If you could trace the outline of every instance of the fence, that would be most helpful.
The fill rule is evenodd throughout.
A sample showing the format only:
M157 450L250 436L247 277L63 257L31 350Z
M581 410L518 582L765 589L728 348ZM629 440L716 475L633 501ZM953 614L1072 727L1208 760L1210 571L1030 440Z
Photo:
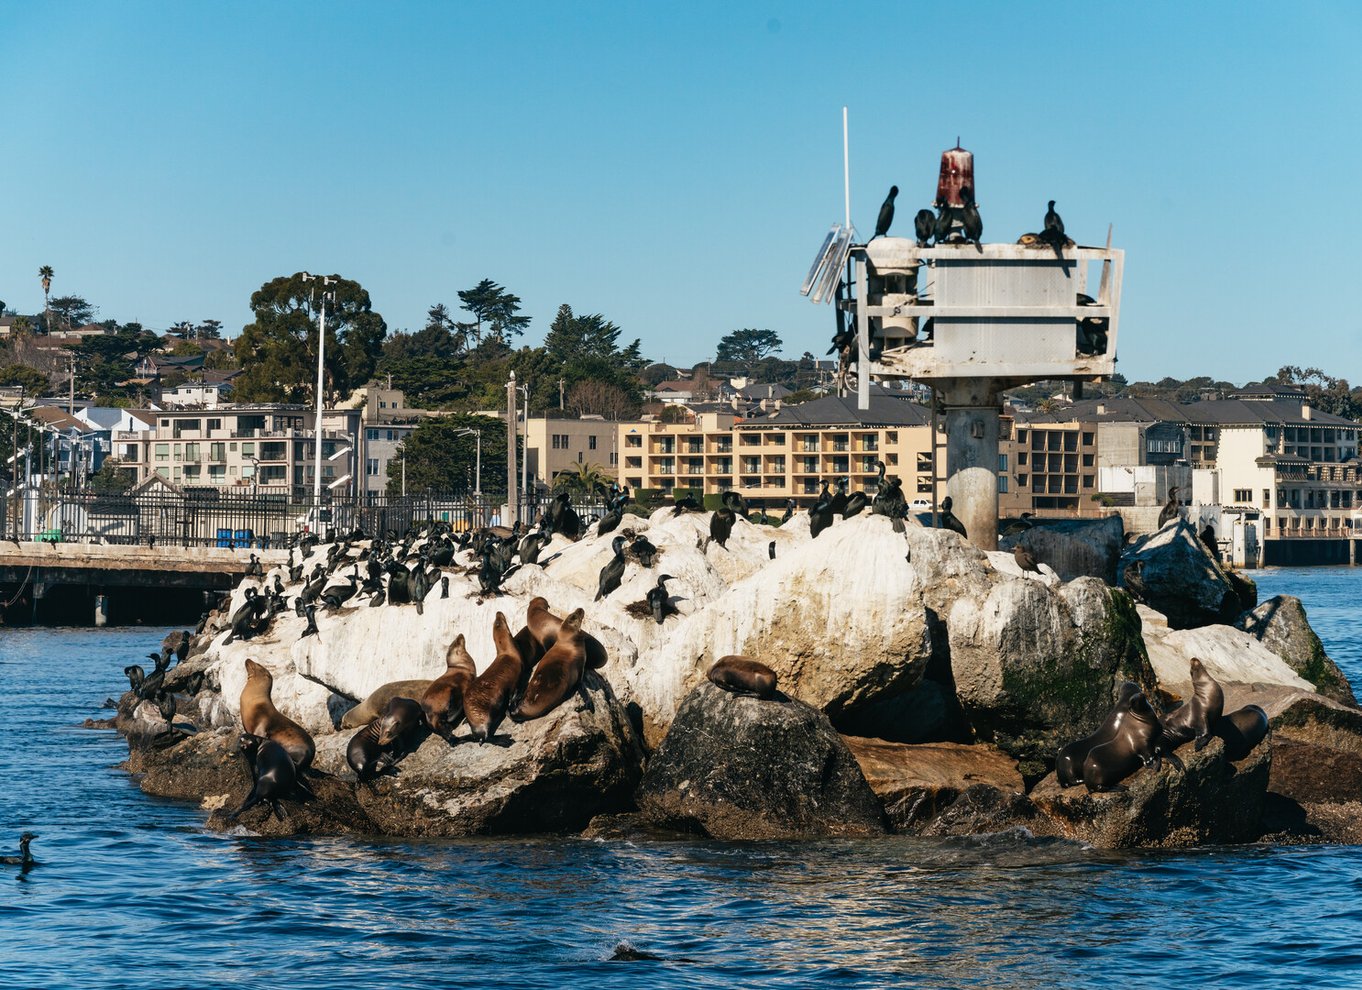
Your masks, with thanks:
M411 526L438 519L457 531L503 523L504 496L458 492L400 496L378 495L326 497L318 519L310 497L203 490L181 493L155 492L111 496L82 489L42 495L35 491L20 493L5 525L5 537L17 531L18 540L126 544L159 543L178 546L267 548L286 546L303 531L344 534L358 528L370 535L391 531L403 533ZM547 503L547 497L533 492L520 500L520 517L532 526ZM573 505L586 521L597 517L604 511L600 498L573 497Z

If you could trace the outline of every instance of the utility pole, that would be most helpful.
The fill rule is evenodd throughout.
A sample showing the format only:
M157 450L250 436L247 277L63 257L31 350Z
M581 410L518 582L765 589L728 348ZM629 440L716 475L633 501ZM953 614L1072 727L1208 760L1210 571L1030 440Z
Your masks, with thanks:
M323 431L324 393L325 316L328 293L327 287L336 282L336 278L329 276L315 276L303 271L302 278L306 283L320 279L322 283L321 304L319 319L318 362L316 396L316 417L314 427L314 449L315 457L314 480L314 533L321 528L322 435Z
M68 415L74 415L75 368L75 362L74 355L68 355L69 383L69 392Z
M512 371L507 385L507 448L507 515L502 521L502 525L511 525L512 514L519 519L519 502L517 488L516 447L517 422L517 388L514 370Z
M565 381L562 377L558 380L560 397L560 411L564 411L565 407L565 400L564 395Z

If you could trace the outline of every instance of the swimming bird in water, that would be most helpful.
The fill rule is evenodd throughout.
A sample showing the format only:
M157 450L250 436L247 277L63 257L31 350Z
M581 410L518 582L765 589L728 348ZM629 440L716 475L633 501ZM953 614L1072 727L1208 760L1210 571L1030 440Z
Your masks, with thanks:
M623 535L613 537L612 546L615 555L601 570L599 580L598 590L595 600L599 601L620 587L626 564L623 549L626 539Z
M1009 536L1016 536L1032 528L1034 524L1031 521L1034 516L1032 512L1026 511L1021 513L1019 518L1015 520L1009 521L1002 531L1002 535Z
M13 866L21 866L24 872L40 863L33 858L29 847L32 840L40 836L35 833L26 831L20 835L19 843L21 855L17 857L13 856L0 856L0 865Z
M1014 547L1014 557L1017 563L1022 570L1024 575L1027 572L1041 573L1036 559L1030 550L1018 542Z
M1180 516L1180 504L1177 496L1178 486L1174 486L1169 488L1169 497L1158 518L1158 525L1160 529L1170 521L1176 519Z
M878 216L875 230L872 239L886 235L892 224L895 211L895 199L898 193L898 187L893 185L881 207Z
M943 499L941 506L940 521L941 527L957 533L964 538L968 540L968 535L964 526L952 512L953 502L952 497L948 496Z
M670 575L663 574L659 576L655 587L647 592L646 599L657 624L663 624L669 599L665 586L666 581L672 579Z
M961 218L966 239L973 242L981 251L982 220L975 203L972 187L964 185L959 192L964 205L961 210Z
M914 220L917 243L918 247L927 247L935 231L936 219L931 210L925 208L918 211Z

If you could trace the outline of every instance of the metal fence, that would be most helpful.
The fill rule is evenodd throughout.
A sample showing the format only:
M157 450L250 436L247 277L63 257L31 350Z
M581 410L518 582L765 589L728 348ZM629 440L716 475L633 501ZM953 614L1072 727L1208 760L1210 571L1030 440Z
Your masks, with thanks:
M392 531L399 533L432 520L447 522L455 531L513 522L514 513L506 520L504 496L458 492L400 496L380 495L326 497L319 514L310 497L207 490L181 493L157 492L123 495L100 494L87 490L21 494L12 501L3 536L17 535L18 540L60 542L94 542L126 545L157 543L187 547L266 548L287 546L301 533L312 530L322 535L349 533L357 528L370 535ZM521 499L519 511L527 526L536 523L550 496L532 493ZM588 521L601 515L604 506L596 496L573 497L574 508Z

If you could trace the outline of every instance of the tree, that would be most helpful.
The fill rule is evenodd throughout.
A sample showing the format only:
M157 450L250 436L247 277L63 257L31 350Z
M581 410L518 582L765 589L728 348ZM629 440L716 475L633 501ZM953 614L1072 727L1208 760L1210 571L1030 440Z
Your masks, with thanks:
M53 268L49 265L42 265L39 270L39 275L44 292L45 302L44 311L45 315L44 324L44 330L49 331L51 320L49 299L51 283L54 273Z
M560 472L553 478L553 488L558 491L589 494L596 491L597 487L607 485L615 479L600 465L584 462L575 465L569 469Z
M45 394L50 387L50 380L47 375L33 368L20 364L6 364L0 367L0 386L23 388L27 395L38 396Z
M778 334L768 329L758 330L750 328L745 328L729 333L720 339L716 353L716 362L734 362L742 365L750 371L755 364L782 347L782 341Z
M431 492L472 491L474 487L476 459L476 437L460 432L471 428L481 435L482 490L504 493L507 468L506 425L500 420L474 415L450 415L423 420L399 446L396 457L389 461L387 494L400 494L403 489L403 472L405 464L405 489L408 494Z
M69 329L85 325L91 322L96 311L95 307L82 297L71 295L51 299L47 306L49 314L49 332L51 332L51 319L53 314Z
M90 488L96 495L124 495L131 487L134 482L136 474L135 468L124 468L118 458L108 457L103 462L99 470L90 477Z
M190 321L181 321L174 324L169 328L168 335L186 341L193 339L196 331L195 325Z
M301 273L272 279L250 297L255 318L235 341L234 354L244 372L234 383L235 395L239 401L289 402L315 402L315 378L317 362L317 318L321 286L304 281ZM324 388L329 399L346 395L372 378L387 330L385 321L372 308L369 295L358 282L338 277L328 289L334 297L326 303L326 352Z
M567 394L567 410L577 416L598 415L611 420L627 419L637 415L639 404L624 390L608 383L595 380L586 380L574 384Z
M1284 366L1264 382L1296 386L1304 391L1311 405L1323 411L1349 419L1362 419L1362 403L1346 379L1336 378L1325 373L1319 368L1302 368L1295 366Z
M221 339L222 335L222 325L220 321L213 319L208 319L199 324L195 329L195 339Z
M504 344L509 344L511 337L522 335L531 318L517 315L520 307L520 299L489 279L485 278L472 288L457 292L464 308L474 316L474 322L467 324L456 324L462 330L471 332L477 345L482 344L484 330Z

